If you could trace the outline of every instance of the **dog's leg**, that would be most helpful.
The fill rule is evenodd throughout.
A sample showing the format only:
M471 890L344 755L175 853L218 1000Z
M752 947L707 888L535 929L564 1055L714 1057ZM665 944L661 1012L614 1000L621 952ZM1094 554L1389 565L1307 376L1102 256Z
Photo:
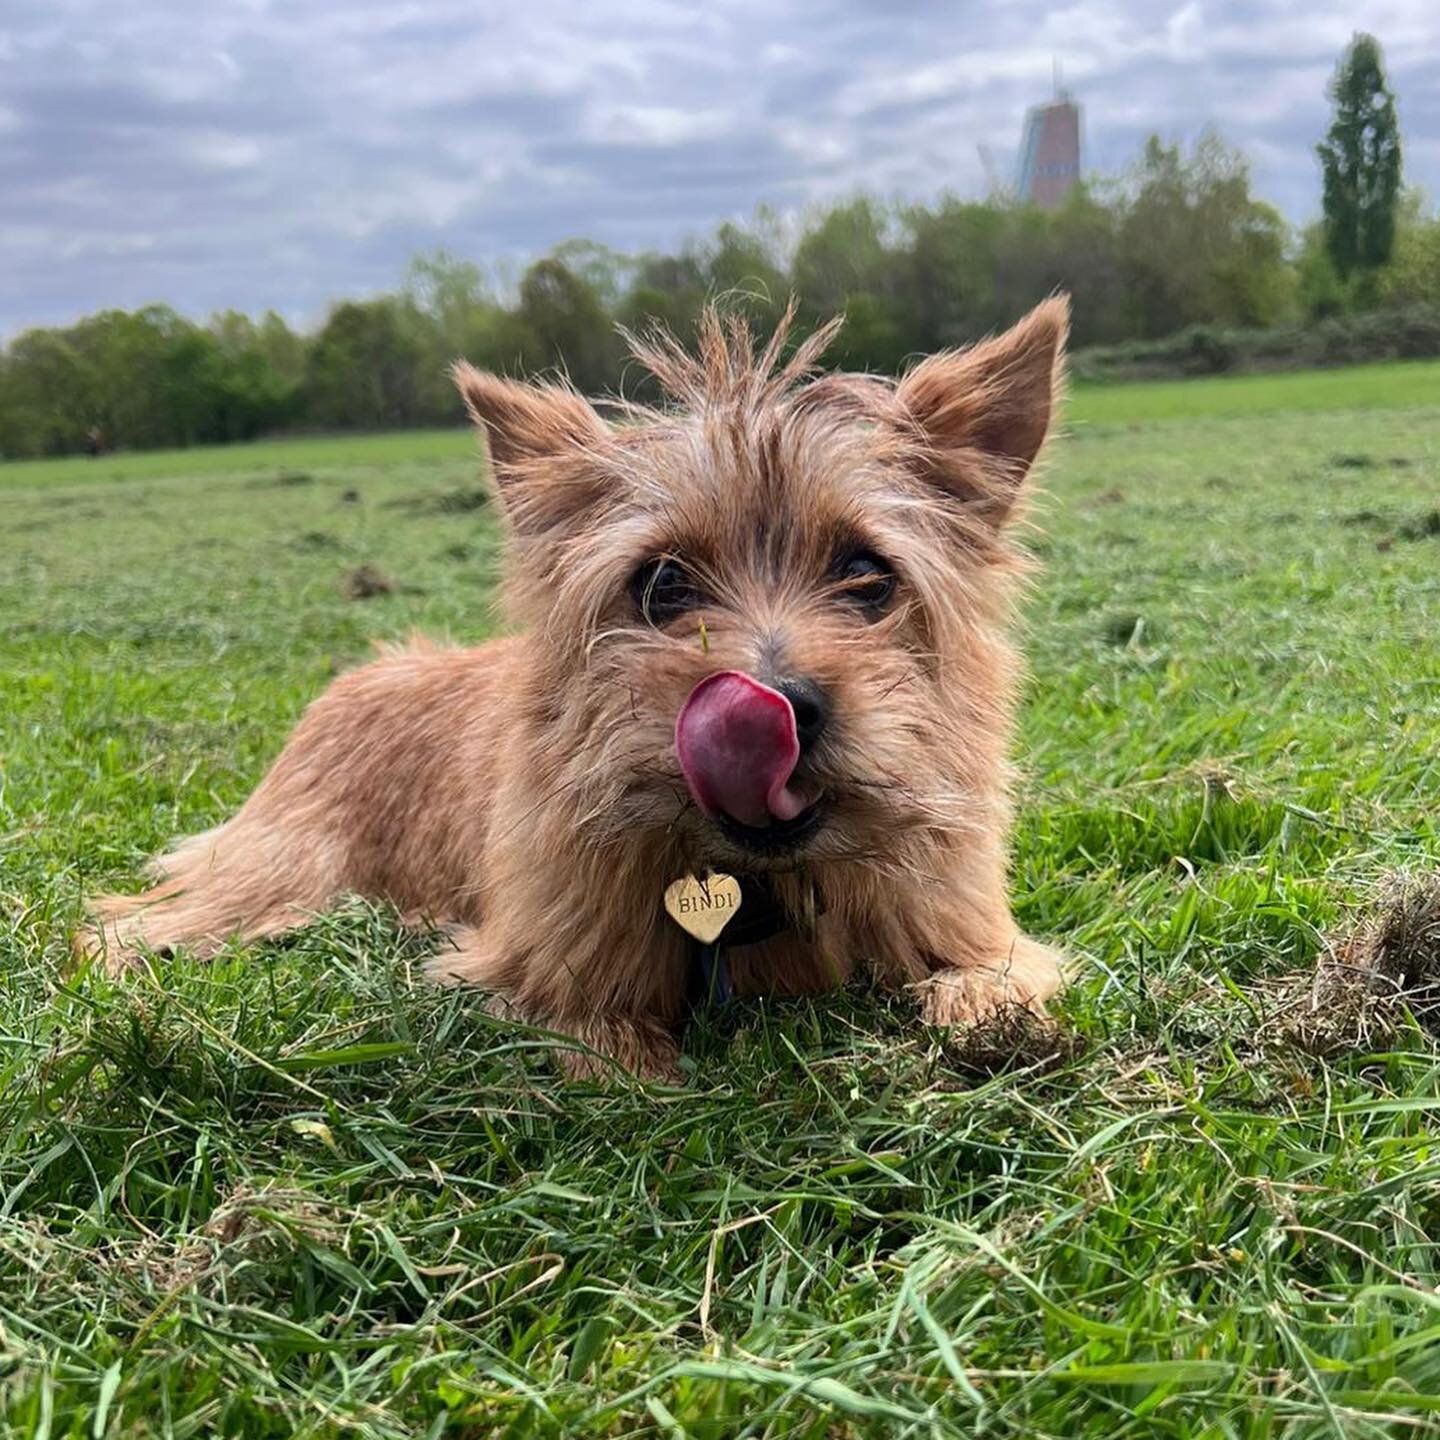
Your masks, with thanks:
M603 1082L614 1077L617 1066L640 1079L679 1085L684 1080L679 1064L679 1046L676 1031L656 1018L599 1012L565 1021L543 1016L528 1017L516 1012L509 1002L499 1001L491 1009L565 1034L578 1043L575 1047L556 1045L551 1052L556 1064L568 1079Z
M216 829L189 839L157 864L161 881L143 895L102 897L92 909L92 923L75 938L78 951L103 957L116 970L146 949L163 950L182 945L202 956L211 955L228 941L257 939L297 927L348 890L391 901L403 911L465 919L451 907L472 867L467 826L483 813L484 756L437 742L436 736L465 735L465 721L483 707L494 673L478 652L418 650L396 654L343 676L310 706L274 764L234 818Z
M91 922L75 935L76 952L102 960L113 974L125 969L145 950L168 951L182 945L202 958L210 958L228 941L247 941L278 934L301 925L343 891L341 862L332 845L299 829L292 834L279 824L257 825L244 810L227 824L189 839L157 863L163 879L143 894L102 896L93 904Z
M569 1078L605 1080L617 1065L642 1078L677 1083L681 1080L678 1038L683 990L683 955L680 943L662 934L652 943L656 953L642 966L621 970L605 960L584 958L629 953L597 942L575 944L563 963L508 945L497 926L464 927L450 933L453 948L436 955L429 968L435 980L474 985L492 991L488 1006L491 1013L564 1034L578 1042L577 1047L556 1046L553 1053L557 1065Z
M1062 957L1057 952L1017 931L1004 891L1004 870L998 856L981 854L950 864L947 877L914 884L872 914L865 939L879 978L892 987L908 989L917 996L925 1022L939 1026L961 1026L975 1023L1008 1008L1022 1007L1043 1018L1047 1003L1063 985Z

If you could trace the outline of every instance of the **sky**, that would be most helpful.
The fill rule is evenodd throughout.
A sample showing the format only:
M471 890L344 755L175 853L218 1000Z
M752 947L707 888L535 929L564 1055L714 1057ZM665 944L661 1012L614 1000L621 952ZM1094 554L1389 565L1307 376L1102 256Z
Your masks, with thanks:
M314 324L334 299L394 288L410 255L442 247L507 275L557 243L579 235L628 251L672 247L767 205L788 216L861 189L904 200L986 192L980 145L1009 180L1026 107L1051 96L1056 68L1083 108L1086 170L1112 173L1133 158L1148 132L1189 143L1208 124L1251 156L1256 190L1298 224L1318 213L1319 176L1312 148L1327 124L1325 88L1338 54L1357 28L1375 32L1385 49L1405 135L1407 178L1440 197L1440 4L1430 0L1343 4L1330 0L1079 0L1067 5L927 0L571 0L119 0L0 0L0 337L109 307L164 301L197 318L227 306Z

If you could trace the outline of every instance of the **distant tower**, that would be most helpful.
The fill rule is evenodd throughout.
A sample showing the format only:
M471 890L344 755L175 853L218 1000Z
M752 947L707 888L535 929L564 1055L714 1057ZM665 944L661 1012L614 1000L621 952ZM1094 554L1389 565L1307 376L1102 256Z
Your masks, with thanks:
M1031 108L1027 113L1017 175L1017 194L1021 201L1048 210L1057 208L1078 182L1080 174L1080 109L1062 89L1053 102Z

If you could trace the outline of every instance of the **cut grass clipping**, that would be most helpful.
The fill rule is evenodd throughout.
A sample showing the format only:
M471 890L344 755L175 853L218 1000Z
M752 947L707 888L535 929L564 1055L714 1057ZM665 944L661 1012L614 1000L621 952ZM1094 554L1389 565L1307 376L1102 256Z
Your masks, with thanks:
M1021 924L1076 957L1054 1031L1015 1015L961 1037L919 1029L913 1007L865 989L702 1011L685 1039L685 1087L561 1085L546 1059L550 1036L489 1017L477 997L423 979L432 939L408 934L385 908L351 901L282 943L232 949L207 966L178 955L118 982L69 961L82 894L137 886L145 858L234 812L330 677L415 631L468 643L492 632L498 534L465 433L271 442L226 450L0 466L0 1434L42 1437L695 1437L1351 1440L1436 1434L1440 1407L1440 1055L1432 1038L1440 851L1440 540L1426 523L1440 492L1440 367L1080 391L1027 540L1045 560L1022 620L1032 669L1016 756L1021 775L1012 892ZM389 582L352 601L342 580L363 567Z
M1325 952L1317 966L1278 978L1263 995L1270 1012L1266 1029L1270 1037L1286 1040L1316 1055L1383 1049L1407 1023L1419 1023L1432 1037L1440 1033L1440 878L1411 876L1392 879L1387 896L1344 937Z

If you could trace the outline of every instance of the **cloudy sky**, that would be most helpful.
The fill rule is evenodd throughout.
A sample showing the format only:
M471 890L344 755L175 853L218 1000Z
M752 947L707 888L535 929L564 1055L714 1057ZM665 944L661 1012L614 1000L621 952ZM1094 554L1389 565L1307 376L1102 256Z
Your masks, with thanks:
M1026 105L1049 96L1054 59L1084 107L1087 169L1112 170L1129 160L1148 131L1188 140L1210 123L1252 156L1258 190L1299 222L1319 208L1313 145L1327 122L1324 88L1337 54L1356 27L1374 31L1385 46L1406 132L1408 177L1440 195L1440 5L1434 0L1302 0L1077 0L1067 5L928 0L571 0L0 0L0 336L108 306L166 300L197 317L219 307L276 308L300 322L318 318L331 298L393 286L410 254L442 245L469 257L510 266L578 234L627 250L672 245L765 203L787 212L862 188L909 198L984 192L979 142L1009 176Z

